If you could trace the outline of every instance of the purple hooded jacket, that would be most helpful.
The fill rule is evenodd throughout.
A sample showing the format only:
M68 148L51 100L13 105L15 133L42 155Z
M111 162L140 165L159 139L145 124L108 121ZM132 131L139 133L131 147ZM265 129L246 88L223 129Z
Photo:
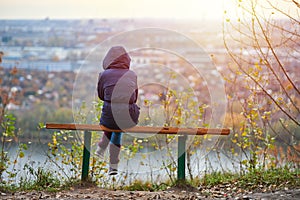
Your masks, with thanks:
M129 69L131 60L128 54L125 49L121 46L113 46L108 52L105 57L103 61L103 67L104 71L99 74L98 86L97 89L99 98L104 101L100 122L100 124L112 129L123 129L135 126L138 122L139 113L139 108L136 104L138 93L137 76L134 72Z

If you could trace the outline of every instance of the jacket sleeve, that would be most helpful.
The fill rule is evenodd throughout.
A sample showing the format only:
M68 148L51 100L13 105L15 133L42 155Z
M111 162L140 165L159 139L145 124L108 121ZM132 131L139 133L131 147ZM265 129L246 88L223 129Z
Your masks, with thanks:
M104 101L104 91L102 74L100 73L99 75L97 88L98 96L100 99Z

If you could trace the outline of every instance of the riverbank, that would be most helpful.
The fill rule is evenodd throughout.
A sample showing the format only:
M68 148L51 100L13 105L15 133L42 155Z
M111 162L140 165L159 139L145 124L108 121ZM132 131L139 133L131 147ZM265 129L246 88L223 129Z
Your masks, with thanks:
M84 182L76 181L63 184L58 180L54 178L48 173L44 173L37 181L25 182L17 188L5 184L0 190L0 199L75 199L139 199L143 200L160 199L185 199L189 200L204 199L295 199L300 199L300 178L298 169L290 169L285 167L276 169L264 170L255 170L244 174L218 173L218 172L207 174L200 179L194 178L184 183L178 184L168 182L157 185L150 182L145 182L137 180L128 185L119 186L114 181L103 188L96 182Z
M278 190L271 190L259 189L252 191L245 191L241 188L237 188L235 190L229 185L220 185L210 189L201 188L188 188L172 187L164 191L151 192L147 191L134 191L112 190L103 189L98 187L89 185L90 186L81 186L73 187L68 190L65 190L57 192L49 192L37 191L8 193L2 192L0 198L8 200L19 199L31 200L38 199L85 199L128 199L145 200L164 199L168 200L173 199L193 200L200 199L235 199L240 200L249 199L289 199L293 200L300 199L300 187L296 188L285 188Z

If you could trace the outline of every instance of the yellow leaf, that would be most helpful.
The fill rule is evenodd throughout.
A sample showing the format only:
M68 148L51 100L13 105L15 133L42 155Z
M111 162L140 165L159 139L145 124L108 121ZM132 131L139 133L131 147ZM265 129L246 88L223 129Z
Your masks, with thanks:
M249 162L247 160L243 160L241 163L241 164L245 165Z
M21 151L19 154L19 157L22 158L24 157L24 152Z
M53 145L57 145L57 141L55 136L52 137L53 143Z
M290 84L285 88L288 90L294 89L293 88L292 84Z
M261 71L262 70L261 66L257 63L255 63L255 66L257 70Z
M245 131L241 134L243 137L247 136L247 132Z
M235 149L233 148L231 148L232 155L233 154L235 153Z
M283 101L283 98L282 97L278 97L277 100L279 101Z

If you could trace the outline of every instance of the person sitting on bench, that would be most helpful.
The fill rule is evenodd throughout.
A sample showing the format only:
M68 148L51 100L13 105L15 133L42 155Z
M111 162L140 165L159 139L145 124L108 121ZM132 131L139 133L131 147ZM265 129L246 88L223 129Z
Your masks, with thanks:
M136 103L138 95L137 76L130 68L130 63L131 59L123 46L115 46L110 48L103 61L103 67L104 71L99 74L98 84L97 88L98 96L104 103L102 110L100 121L100 124L108 128L122 130L137 125L140 112ZM116 175L118 171L119 156L120 152L122 136L122 132L107 132L105 131L97 146L95 154L103 160L106 148L109 146L110 161L109 164L109 175Z

